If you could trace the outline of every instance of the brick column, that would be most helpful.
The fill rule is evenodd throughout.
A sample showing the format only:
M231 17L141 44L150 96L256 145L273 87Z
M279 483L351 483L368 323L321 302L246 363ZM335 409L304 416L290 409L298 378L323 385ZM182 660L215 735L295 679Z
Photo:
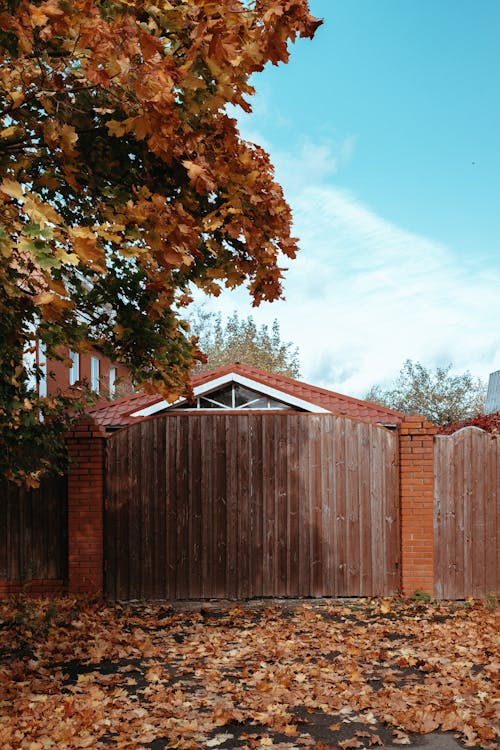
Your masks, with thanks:
M434 589L434 530L433 526L434 508L434 454L433 437L436 433L436 428L420 416L408 416L400 426L400 496L401 518L402 572L402 585L403 593L410 595L417 590L433 595Z
M103 595L103 532L105 432L88 416L73 425L66 439L70 463L68 482L68 592Z

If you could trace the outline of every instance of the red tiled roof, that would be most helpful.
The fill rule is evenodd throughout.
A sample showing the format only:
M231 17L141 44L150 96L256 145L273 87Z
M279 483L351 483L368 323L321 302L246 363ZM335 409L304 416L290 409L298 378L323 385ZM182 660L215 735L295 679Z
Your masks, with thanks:
M97 405L89 409L88 412L98 424L107 427L124 427L142 419L129 416L135 412L157 402L160 397L156 394L147 394L143 392L133 393L116 400Z
M376 404L340 394L274 373L267 372L251 366L236 363L194 375L191 380L193 389L206 384L230 373L236 373L255 382L283 392L284 398L288 395L318 406L336 415L345 416L367 422L396 425L402 421L404 414ZM98 424L111 428L127 426L143 418L130 416L139 410L164 400L161 395L136 393L91 409L90 412Z

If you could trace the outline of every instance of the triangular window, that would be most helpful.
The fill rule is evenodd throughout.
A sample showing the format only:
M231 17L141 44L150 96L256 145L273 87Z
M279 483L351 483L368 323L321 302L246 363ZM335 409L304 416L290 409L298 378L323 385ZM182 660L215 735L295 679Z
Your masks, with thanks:
M219 389L204 394L199 396L193 401L187 402L181 406L175 407L182 409L215 409L248 410L261 410L265 409L302 411L302 410L287 403L270 397L264 394L246 387L237 383L233 382Z

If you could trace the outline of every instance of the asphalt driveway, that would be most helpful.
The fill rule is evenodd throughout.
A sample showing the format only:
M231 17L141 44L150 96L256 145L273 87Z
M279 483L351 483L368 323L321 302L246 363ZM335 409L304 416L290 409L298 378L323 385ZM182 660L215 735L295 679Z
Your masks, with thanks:
M64 599L55 601L12 600L0 605L0 746L6 750L70 750L74 748L222 748L355 748L417 746L447 750L459 746L495 748L499 742L498 601L492 597L486 602L438 604L417 600L258 602L237 605L230 602L108 605Z

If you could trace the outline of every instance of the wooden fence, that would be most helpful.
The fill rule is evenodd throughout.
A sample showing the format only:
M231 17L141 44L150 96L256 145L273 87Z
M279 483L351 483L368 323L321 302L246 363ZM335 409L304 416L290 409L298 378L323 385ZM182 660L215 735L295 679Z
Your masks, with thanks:
M364 596L395 593L400 588L399 507L397 434L387 429L331 415L241 414L167 415L146 421L116 433L107 439L107 453L104 534L106 594L113 598L243 598L267 596Z
M459 599L469 596L481 597L500 590L500 436L489 434L475 427L467 427L449 436L436 436L434 454L435 501L434 528L434 550L435 594L438 598Z
M45 480L39 489L28 491L10 483L0 481L0 581L15 581L28 583L30 579L43 580L63 580L67 578L67 479L63 477L56 477Z

